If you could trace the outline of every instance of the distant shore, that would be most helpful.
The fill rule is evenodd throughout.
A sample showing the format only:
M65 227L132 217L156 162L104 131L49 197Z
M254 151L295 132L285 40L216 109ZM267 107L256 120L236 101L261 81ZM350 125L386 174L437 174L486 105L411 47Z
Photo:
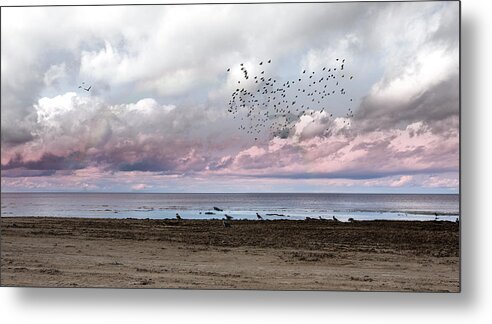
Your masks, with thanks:
M28 217L1 217L1 286L164 288L319 290L380 291L433 291L459 292L459 223L444 221L359 221L353 222L272 220L268 221L229 221L230 227L224 227L221 220L159 220Z

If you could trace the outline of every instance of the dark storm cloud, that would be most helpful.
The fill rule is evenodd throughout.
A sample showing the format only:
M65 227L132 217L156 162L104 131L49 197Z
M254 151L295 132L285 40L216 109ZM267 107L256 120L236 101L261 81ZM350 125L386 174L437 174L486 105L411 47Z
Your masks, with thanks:
M418 121L423 121L435 131L444 131L436 125L440 121L449 119L451 117L458 117L459 111L459 79L456 74L448 79L424 91L413 96L409 100L402 102L382 102L378 100L374 100L371 96L367 97L363 100L359 110L354 117L354 122L360 130L367 131L390 129L398 126L403 127Z
M25 161L22 156L18 155L14 156L7 164L2 164L1 168L2 170L17 169L19 168L31 170L73 170L85 168L88 165L82 161L81 152L76 152L66 155L68 156L58 156L50 153L46 153L42 155L40 159L35 160L31 160Z
M4 177L10 178L25 177L40 177L51 176L55 174L57 170L37 170L17 169L11 169L7 170L1 170L1 176Z
M159 163L155 161L138 161L140 162L130 163L122 163L117 166L117 170L120 171L148 171L161 172L165 171L172 170L174 166L172 165L166 165Z
M42 88L42 84L33 80L20 79L15 81L4 79L3 70L2 73L1 121L1 137L2 145L10 146L25 143L34 139L32 132L36 125L36 113L32 104L36 99L36 95Z

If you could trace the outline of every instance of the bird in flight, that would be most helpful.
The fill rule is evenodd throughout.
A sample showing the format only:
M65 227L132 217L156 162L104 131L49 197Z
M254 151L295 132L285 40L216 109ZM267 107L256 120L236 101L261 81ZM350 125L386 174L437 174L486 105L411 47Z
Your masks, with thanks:
M309 114L313 116L318 115L333 118L333 114L324 109L326 104L332 105L329 100L338 93L343 96L347 94L345 90L349 80L353 80L354 76L342 74L346 69L344 58L337 58L334 65L322 67L317 71L311 71L310 75L306 69L302 69L293 80L283 80L279 79L264 69L247 71L244 63L239 64L245 78L240 81L236 79L238 83L242 84L242 88L237 87L228 101L227 112L240 122L237 128L249 135L252 140L259 141L266 133L271 137L284 137L288 135L291 129L303 115ZM354 117L354 111L349 107L345 117L350 118ZM256 62L260 66L271 63L271 59ZM306 108L302 103L308 101L312 104ZM300 78L304 74L308 74L309 78ZM353 98L348 98L347 102L353 102ZM253 81L248 81L250 75ZM228 71L233 69L227 67Z
M77 88L82 89L86 91L89 92L92 87L92 85L87 88L84 87L85 82L82 82L82 85L78 85L80 86Z

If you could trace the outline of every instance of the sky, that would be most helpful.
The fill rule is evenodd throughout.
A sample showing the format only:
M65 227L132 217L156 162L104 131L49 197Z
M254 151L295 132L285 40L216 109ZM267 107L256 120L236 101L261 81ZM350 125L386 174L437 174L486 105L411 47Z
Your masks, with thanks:
M458 193L459 186L459 2L436 1L399 3L351 3L155 6L1 8L1 192L30 191L146 192L326 192L381 193ZM347 95L335 94L320 105L310 104L303 114L296 115L281 132L262 131L253 135L240 129L246 117L246 107L234 116L228 111L231 94L240 86L253 92L259 87L250 80L241 79L240 63L247 68L251 76L260 75L260 71L282 83L327 68L340 67L337 58L345 62L344 72L353 80L341 79ZM297 104L309 104L304 96ZM264 95L259 102L267 103Z

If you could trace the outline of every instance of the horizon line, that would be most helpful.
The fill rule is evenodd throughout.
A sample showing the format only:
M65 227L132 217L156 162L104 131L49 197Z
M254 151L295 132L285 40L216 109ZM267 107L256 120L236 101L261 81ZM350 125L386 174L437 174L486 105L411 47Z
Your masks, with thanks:
M155 192L121 191L106 192L94 191L11 191L7 192L0 192L0 194L344 194L367 195L460 195L460 192L453 193L425 192L420 193L418 192L401 193L389 192L377 192L373 193L365 192Z

